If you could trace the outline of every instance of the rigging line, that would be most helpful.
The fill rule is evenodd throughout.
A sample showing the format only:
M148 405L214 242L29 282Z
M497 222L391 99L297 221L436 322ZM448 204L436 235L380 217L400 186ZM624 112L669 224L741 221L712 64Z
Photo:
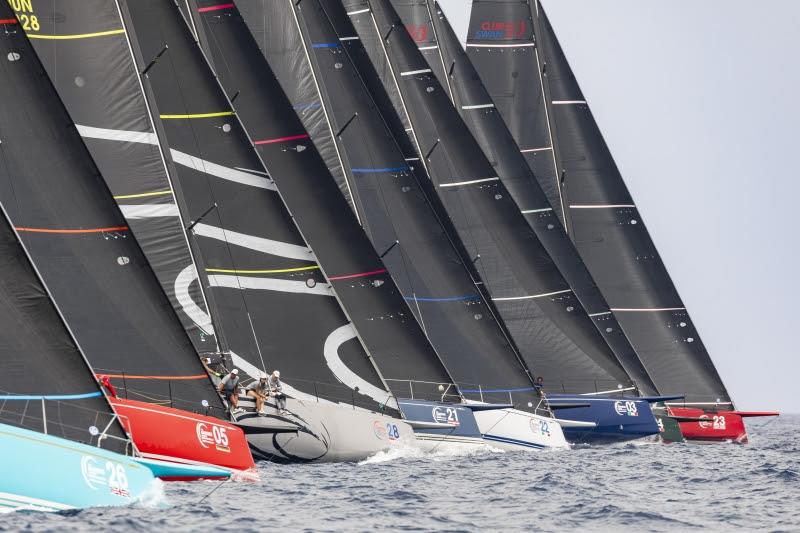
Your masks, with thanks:
M208 378L208 374L170 376L148 375L113 374L101 373L96 375L99 377L103 376L111 378L120 379L154 380L169 381L175 380L176 381L199 380Z
M454 101L453 91L450 83L449 76L447 76L448 69L446 67L442 51L439 45L438 34L433 19L433 14L430 8L430 4L427 0L425 3L425 8L428 14L428 18L432 29L434 42L436 46L437 54L443 69L445 81L450 101Z

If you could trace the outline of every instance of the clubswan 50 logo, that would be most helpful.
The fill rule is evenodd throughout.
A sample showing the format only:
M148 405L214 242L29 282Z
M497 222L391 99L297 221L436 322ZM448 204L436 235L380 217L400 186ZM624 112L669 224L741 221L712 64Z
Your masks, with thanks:
M616 401L614 405L615 411L620 415L634 416L638 416L638 409L636 403L633 401Z
M124 465L107 460L98 459L90 456L83 456L81 460L81 470L85 483L93 490L98 490L105 487L113 494L130 499L130 494L128 490L128 483L125 466Z
M718 415L714 415L712 418L704 414L699 417L704 420L699 421L699 425L703 428L707 429L712 428L715 430L726 430L726 420L724 416Z
M230 453L229 442L226 428L211 424L211 430L208 429L208 424L200 422L196 426L196 434L199 442L204 449L213 446L218 450L226 453Z
M390 441L394 441L400 439L399 429L396 424L386 423L385 424L380 421L375 421L373 424L373 429L375 436L381 440L388 439Z
M435 422L449 424L453 426L460 426L457 409L449 407L437 406L432 409L432 416Z

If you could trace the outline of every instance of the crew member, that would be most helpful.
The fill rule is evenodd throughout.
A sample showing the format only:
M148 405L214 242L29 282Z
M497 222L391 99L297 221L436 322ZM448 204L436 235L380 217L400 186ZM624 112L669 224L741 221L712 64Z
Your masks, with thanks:
M239 378L238 373L238 369L234 368L230 373L223 378L218 386L218 390L229 402L231 406L231 412L234 413L241 411L238 407Z
M251 382L246 388L246 394L247 396L255 399L257 413L262 414L262 409L265 401L269 395L269 387L266 374L261 374L259 380Z
M535 381L534 386L535 389L538 395L542 393L542 391L544 383L544 379L542 376L538 376Z
M280 372L276 369L269 378L268 383L269 392L275 399L280 413L283 414L286 412L286 398L282 391L282 384L280 380Z

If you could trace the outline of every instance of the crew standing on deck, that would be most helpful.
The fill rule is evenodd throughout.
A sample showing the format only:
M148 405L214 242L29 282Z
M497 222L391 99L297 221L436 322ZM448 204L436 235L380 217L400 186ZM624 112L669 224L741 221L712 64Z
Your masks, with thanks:
M223 378L218 386L218 390L229 402L231 406L231 413L235 413L241 411L238 407L239 378L238 373L240 372L235 368Z
M282 384L280 380L280 372L276 369L269 378L268 383L269 393L275 398L277 407L282 415L286 412L286 398L282 391Z

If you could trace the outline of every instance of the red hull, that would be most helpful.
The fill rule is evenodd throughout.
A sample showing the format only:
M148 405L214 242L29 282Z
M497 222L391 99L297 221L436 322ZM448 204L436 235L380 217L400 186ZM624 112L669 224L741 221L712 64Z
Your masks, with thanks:
M696 418L703 419L698 421L680 421L679 425L684 438L690 441L747 443L748 439L742 416L732 411L705 411L699 408L679 407L669 407L670 414L677 417Z
M207 464L241 472L247 471L254 468L254 462L242 429L221 420L211 417L153 404L118 398L109 398L114 408L139 451L146 457L191 464Z

